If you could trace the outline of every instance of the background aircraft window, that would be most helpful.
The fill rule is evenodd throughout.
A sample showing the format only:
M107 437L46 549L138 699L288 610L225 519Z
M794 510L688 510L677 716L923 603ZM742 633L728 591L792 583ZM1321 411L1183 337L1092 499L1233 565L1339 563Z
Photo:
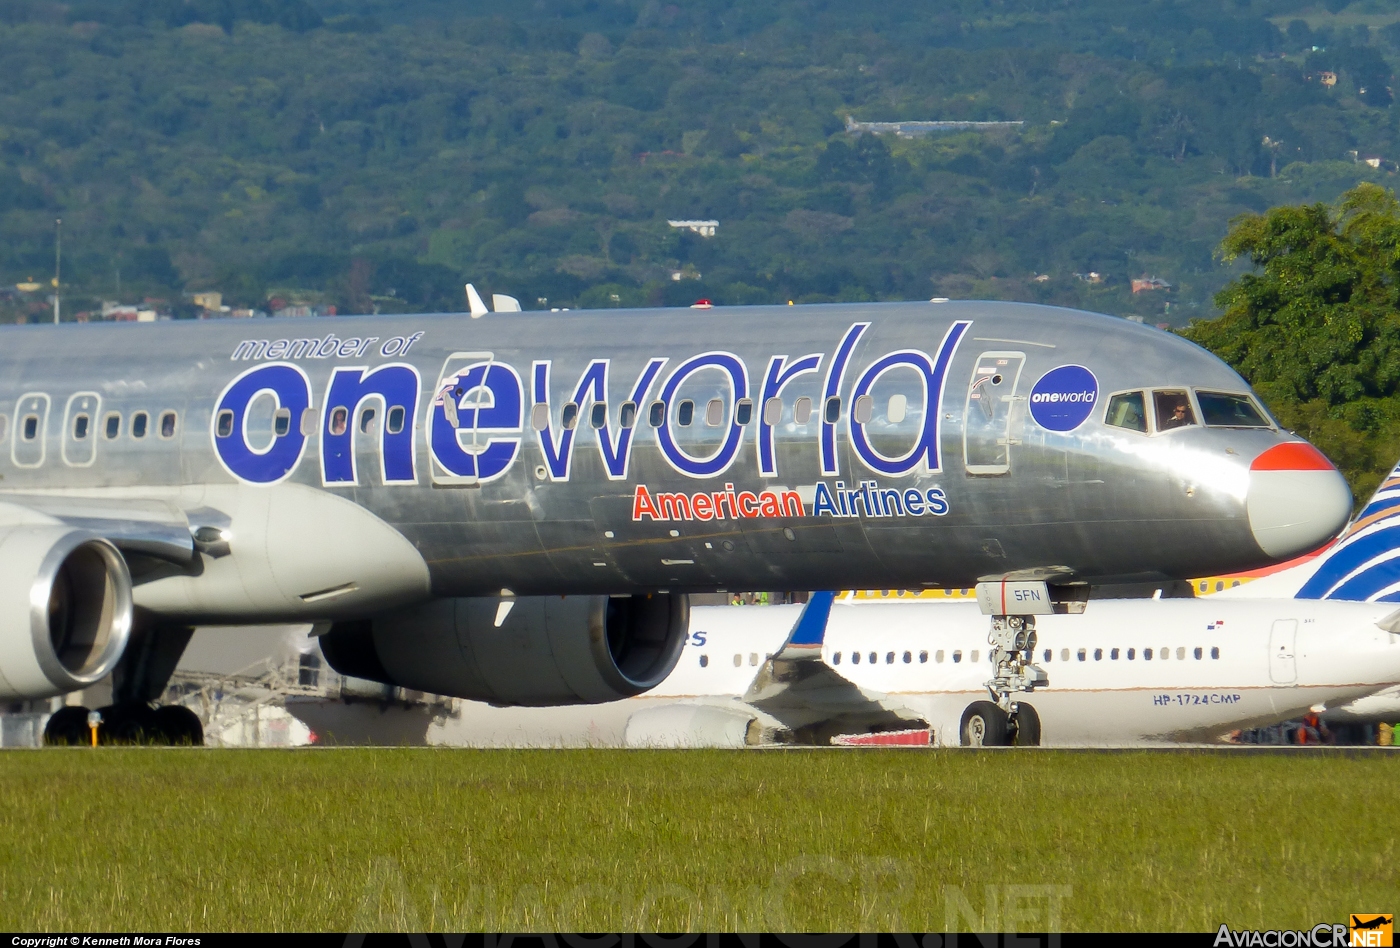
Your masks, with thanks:
M1219 659L1220 655L1220 649L1217 647L1211 647L1211 659Z
M811 398L804 396L799 398L795 401L793 415L795 424L804 425L809 424L813 409L813 402Z
M30 415L24 417L22 434L24 441L33 441L37 437L39 420L37 415Z
M686 398L679 403L677 419L679 425L683 427L691 425L694 417L694 402Z
M893 664L895 659L895 652L888 652L886 656L886 664Z
M907 413L908 400L906 394L896 393L890 397L887 408L887 421L892 424L899 424L903 422Z
M1077 660L1081 662L1086 662L1087 654L1085 649L1082 648L1077 650Z
M531 413L531 427L537 431L544 431L549 425L550 415L548 403L536 403L532 406Z
M749 664L752 666L756 666L758 663L758 657L757 653L750 653L749 660Z
M742 427L747 425L752 421L753 404L750 399L742 399L736 403L735 414L735 423Z
M733 659L733 663L735 667L742 667L742 654L735 654Z
M1153 657L1153 649L1149 648L1143 650L1143 659L1146 661L1150 661Z
M141 439L145 437L147 433L148 421L149 416L146 412L142 411L134 414L132 418L131 427L131 436L136 439Z
M1196 647L1194 650L1194 658L1197 660L1201 660L1203 657L1203 649L1200 647Z
M909 651L905 651L903 654L902 659L904 663L908 664L912 662L912 653Z
M960 663L962 658L962 653L959 649L952 652L952 659L953 663Z
M978 662L979 654L978 650L973 650L970 654L970 662Z
M1156 415L1156 427L1159 432L1197 424L1187 393L1181 390L1153 392Z
M1170 648L1164 647L1159 650L1159 658L1163 660L1168 660L1170 657Z
M937 650L935 654L935 663L943 663L945 654L943 650Z
M869 664L876 664L878 660L877 654L874 652L870 652L868 656L868 660Z
M74 416L73 423L73 436L74 440L84 440L88 436L90 424L90 417L86 414L79 414Z
M1063 661L1070 661L1070 651L1068 648L1064 648L1061 650L1060 659Z
M1135 660L1135 651L1132 647L1127 650L1127 656L1126 656L1128 660Z
M841 661L841 657L842 653L838 651L833 654L833 665L839 665Z
M855 421L860 424L868 424L873 416L873 411L874 401L873 396L866 394L857 398L853 407L853 416Z
M1103 657L1103 651L1100 647L1094 650L1094 661L1101 661Z
M1053 655L1053 650L1046 648L1043 653L1043 661L1048 663L1052 661Z
M699 657L699 667L704 668L708 666L708 656L702 653Z
M1105 421L1107 425L1143 432L1147 432L1147 424L1144 394L1140 391L1112 396L1109 402Z
M591 426L595 429L601 429L605 427L607 423L607 408L606 403L600 402L595 402L591 408L590 419Z
M348 425L348 410L342 406L338 406L331 411L328 427L329 433L334 436L344 435Z
M706 425L710 427L719 427L723 424L724 406L724 401L719 398L715 398L708 401L705 416Z
M289 408L283 408L274 413L274 431L277 437L281 437L285 436L289 433L291 425L291 413ZM361 430L364 431L367 425L365 421L362 417ZM372 420L373 415L373 411L367 412ZM171 433L173 434L173 424Z
M577 403L570 402L564 405L561 415L561 421L562 427L566 430L572 430L576 427L579 409Z
M318 417L317 409L309 407L303 410L300 420L300 432L303 436L310 437L317 435L318 425ZM402 425L402 418L400 421L400 430Z
M220 438L226 438L232 435L234 419L234 413L230 410L225 409L219 412L216 421L216 435Z
M782 407L782 399L778 397L771 397L764 403L763 414L763 420L766 425L773 426L777 425L781 421Z
M359 429L361 433L369 433L372 425L376 416L376 410L372 407L367 407L361 414L360 418ZM279 419L278 433L283 436L289 428L290 420L290 410L284 409L278 413ZM280 417L282 412L286 412L288 425L287 429L283 429L280 424Z
M919 651L919 663L928 663L928 651Z
M859 664L861 659L860 652L853 652L851 656L851 664Z
M119 437L121 417L119 413L110 413L106 416L105 423L105 436L107 440L113 440ZM3 439L3 418L0 418L0 439Z
M1118 660L1120 655L1120 651L1117 647L1110 650L1110 660Z
M652 428L659 428L665 423L666 407L665 402L657 401L652 403L649 409L649 423Z
M624 402L621 407L620 412L620 424L622 428L629 429L635 427L637 412L637 407L636 402Z
M403 406L393 406L388 410L386 430L390 434L399 434L403 429L406 416L406 412Z
M840 416L841 406L841 398L838 396L833 396L826 401L824 411L824 419L826 423L833 424L837 422Z
M1204 424L1209 426L1244 427L1270 427L1269 422L1258 408L1248 396L1235 394L1197 391L1196 395Z

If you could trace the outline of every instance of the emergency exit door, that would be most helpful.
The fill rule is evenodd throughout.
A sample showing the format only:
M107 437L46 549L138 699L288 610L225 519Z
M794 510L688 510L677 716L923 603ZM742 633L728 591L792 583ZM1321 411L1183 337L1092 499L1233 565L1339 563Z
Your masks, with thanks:
M969 385L963 419L965 469L971 475L1005 475L1010 470L1016 400L1016 392L1025 358L1024 353L1012 351L988 351L978 355Z
M1279 684L1290 684L1295 682L1297 677L1295 655L1296 634L1298 623L1296 619L1276 620L1272 625L1270 639L1270 676L1272 681Z

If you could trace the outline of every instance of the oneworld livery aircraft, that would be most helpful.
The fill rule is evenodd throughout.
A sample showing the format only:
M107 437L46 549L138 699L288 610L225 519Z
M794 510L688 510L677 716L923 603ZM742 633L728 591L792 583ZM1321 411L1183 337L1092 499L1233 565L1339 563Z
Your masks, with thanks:
M326 658L344 673L442 694L524 704L596 702L644 692L670 673L685 641L689 590L971 585L992 578L1042 583L1041 598L1076 584L1162 580L1260 566L1317 546L1340 530L1351 502L1343 479L1312 447L1274 425L1237 373L1186 340L1110 317L1019 303L931 302L694 310L376 317L184 324L5 328L0 356L0 502L3 630L0 694L18 699L71 691L113 672L116 703L104 711L105 729L162 732L148 711L195 624L317 621Z

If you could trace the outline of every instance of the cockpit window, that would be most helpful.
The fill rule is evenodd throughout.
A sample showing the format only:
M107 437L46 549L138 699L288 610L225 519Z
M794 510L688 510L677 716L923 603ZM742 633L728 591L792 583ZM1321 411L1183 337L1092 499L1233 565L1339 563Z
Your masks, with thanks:
M1196 391L1197 399L1204 423L1208 426L1243 427L1269 427L1270 423L1251 399L1246 395L1215 392Z
M1197 424L1189 397L1185 391L1175 390L1154 392L1154 398L1156 414L1156 427L1159 432Z
M1145 433L1147 429L1147 419L1144 394L1140 392L1132 392L1112 396L1107 409L1106 424Z

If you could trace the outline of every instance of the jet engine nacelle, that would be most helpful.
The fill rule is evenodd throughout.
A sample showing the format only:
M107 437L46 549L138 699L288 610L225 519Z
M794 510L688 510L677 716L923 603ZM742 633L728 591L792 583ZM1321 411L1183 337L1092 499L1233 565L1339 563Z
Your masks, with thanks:
M91 533L56 524L0 527L0 597L0 699L38 699L81 689L107 676L119 660L131 635L133 613L132 586L127 564L115 545Z
M675 668L688 633L689 603L687 595L662 593L650 595L440 599L394 611L371 620L336 623L319 640L328 664L342 674L420 691L506 705L542 706L599 703L635 696L659 684Z

